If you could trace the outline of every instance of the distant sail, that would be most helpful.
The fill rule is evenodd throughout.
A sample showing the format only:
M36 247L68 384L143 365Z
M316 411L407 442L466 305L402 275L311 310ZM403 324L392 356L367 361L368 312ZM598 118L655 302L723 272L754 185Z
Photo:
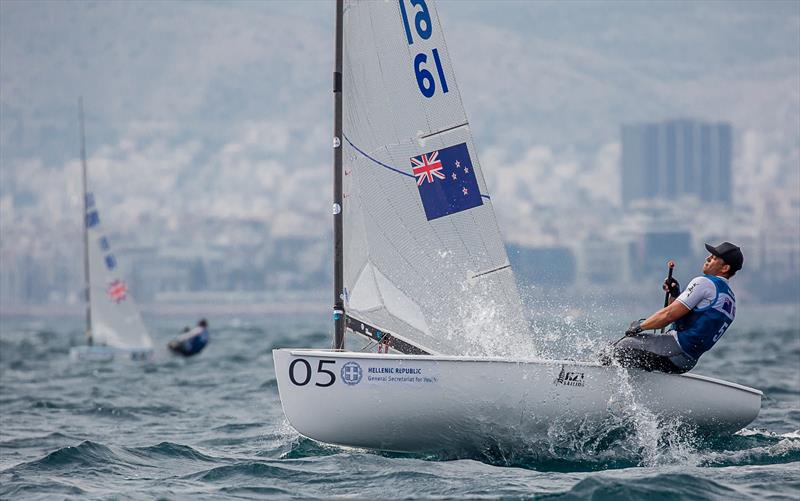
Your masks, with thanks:
M503 343L487 342L487 334L502 337L526 332L519 295L491 202L433 1L416 4L403 0L391 2L344 2L343 122L344 172L343 192L345 306L351 325L361 322L373 329L380 329L430 353L458 355L504 354Z
M93 193L87 193L85 223L88 230L88 259L89 263L92 341L94 345L103 345L119 348L152 348L152 341L143 323L141 316L122 273L116 256L112 251L109 240L102 230L102 221L95 203Z

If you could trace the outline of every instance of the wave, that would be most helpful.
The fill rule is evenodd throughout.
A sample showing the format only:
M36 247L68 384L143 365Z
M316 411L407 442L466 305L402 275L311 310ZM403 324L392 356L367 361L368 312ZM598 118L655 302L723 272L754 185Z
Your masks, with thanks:
M77 446L68 446L59 448L40 459L20 464L7 470L16 473L28 471L28 472L53 471L70 471L76 469L83 471L91 470L98 471L110 471L111 467L123 463L112 450L112 449L102 444L86 440L82 442Z
M240 480L250 478L256 478L262 481L266 479L276 479L283 480L295 478L309 477L315 474L311 472L305 471L298 467L289 467L285 463L275 464L264 461L248 461L229 465L220 466L190 474L183 477L184 479L189 480L214 483L229 480Z
M765 394L764 399L774 399L774 397L778 395L795 396L800 395L800 388L793 386L791 383L786 386L761 386L761 391Z
M1 442L0 498L173 497L265 498L353 496L381 498L486 497L579 499L585 497L724 498L778 494L789 488L800 488L793 469L800 460L800 430L796 431L800 422L794 362L761 363L781 347L762 347L762 336L755 336L750 350L728 341L732 348L721 357L708 356L702 369L712 375L751 384L766 391L762 415L751 427L727 438L699 436L677 422L661 422L628 400L619 415L598 427L552 424L544 440L522 436L512 442L480 443L468 448L423 455L381 452L322 444L301 436L284 420L271 357L271 348L329 346L330 334L320 324L220 331L203 355L188 360L172 358L148 365L78 364L68 361L69 346L80 342L79 330L72 336L49 331L16 333L0 336L0 419L8 426ZM589 352L579 342L575 352Z
M125 405L115 405L107 401L105 402L91 402L82 406L81 413L87 415L106 417L117 419L141 420L143 416L159 417L160 418L180 413L180 409L169 405L143 405L139 406Z
M716 467L769 465L786 464L800 461L800 433L795 432L779 435L773 433L754 430L745 430L727 439L718 439L709 444L709 449L704 452L701 466Z
M281 455L279 459L301 459L305 458L327 456L341 453L344 450L348 450L348 448L328 444L324 444L298 435L289 445L288 450ZM382 455L387 456L391 454L378 451L373 451L377 455ZM407 457L414 457L412 454Z
M718 482L694 475L669 473L637 478L619 478L601 475L589 477L578 482L567 491L560 493L542 495L540 499L555 500L616 499L659 499L663 500L680 499L742 499L742 493Z
M23 449L35 447L42 447L43 445L56 444L62 444L65 442L74 442L76 437L57 432L53 432L45 435L12 439L8 440L0 441L0 449L5 449L9 450L18 449Z
M335 455L343 452L360 453L393 459L418 459L435 462L467 459L498 467L514 467L543 472L577 473L643 467L720 467L766 465L780 465L800 461L800 432L781 435L751 430L729 437L713 437L697 435L693 430L682 427L679 422L666 423L653 420L651 429L644 432L631 422L612 423L590 429L551 427L547 439L533 441L520 437L510 446L508 441L481 444L429 454L398 453L360 449L324 444L299 436L291 440L288 450L281 455L280 459L297 459Z
M15 478L13 483L5 480L0 482L0 499L29 499L37 496L41 499L51 499L57 496L74 496L81 498L87 496L87 491L73 484L66 481L59 481L51 479L38 479L35 481L22 481Z
M230 423L219 426L212 428L212 431L224 433L228 434L231 433L235 433L246 430L258 429L259 431L265 427L265 423L261 422L251 422L249 423Z
M277 379L274 377L270 377L264 381L258 388L262 390L267 389L273 389L277 391L278 386L277 383Z
M218 461L219 459L200 452L190 446L168 442L162 442L153 446L131 448L127 448L128 451L142 458L157 460L162 460L186 459L194 461L211 462Z
M110 446L87 440L76 446L67 446L61 447L39 459L19 464L4 471L9 473L20 474L26 472L37 472L46 471L66 473L78 469L82 472L108 472L145 467L160 468L160 464L165 460L185 460L207 462L214 462L222 460L197 451L190 446L167 442L162 442L154 446L138 447L124 447Z
M252 497L261 498L273 496L281 498L298 497L298 489L295 487L282 488L271 486L272 487L260 486L238 486L234 487L224 487L218 490L221 493L226 497Z

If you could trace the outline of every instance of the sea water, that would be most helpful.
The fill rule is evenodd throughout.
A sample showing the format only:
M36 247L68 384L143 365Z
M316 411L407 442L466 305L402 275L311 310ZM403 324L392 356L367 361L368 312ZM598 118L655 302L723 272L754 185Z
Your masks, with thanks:
M734 436L714 439L695 437L676 423L662 423L646 409L624 402L620 421L604 429L576 430L553 423L547 438L509 449L487 446L483 450L453 451L436 456L386 453L326 445L301 437L288 425L281 408L270 350L280 347L328 347L330 325L322 318L227 317L211 318L212 341L201 355L186 360L160 353L149 363L80 363L69 360L69 348L82 343L81 318L1 318L0 323L0 497L5 499L100 498L168 499L229 498L313 498L346 497L392 499L415 498L674 499L796 499L800 490L800 326L796 309L752 310L748 320L738 320L717 346L703 357L694 371L761 389L765 395L758 420ZM537 327L563 354L585 357L615 337L615 333L569 314ZM146 319L159 348L180 331L185 319L151 317ZM625 374L620 371L618 398L625 399Z

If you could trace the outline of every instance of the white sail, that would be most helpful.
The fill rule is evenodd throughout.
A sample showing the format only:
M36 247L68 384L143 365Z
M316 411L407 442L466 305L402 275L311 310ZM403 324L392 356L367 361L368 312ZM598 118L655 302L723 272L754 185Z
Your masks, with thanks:
M506 354L504 341L525 331L521 303L480 165L433 1L415 2L404 0L391 2L346 1L344 11L344 53L342 74L344 171L343 189L345 305L351 330L367 324L367 330L383 330L427 352L454 355Z
M92 342L96 345L128 349L152 349L152 341L144 325L138 308L130 292L128 284L125 279L116 256L112 251L109 240L102 229L103 225L92 193L87 193L85 222L88 232L88 254L90 293L90 315Z

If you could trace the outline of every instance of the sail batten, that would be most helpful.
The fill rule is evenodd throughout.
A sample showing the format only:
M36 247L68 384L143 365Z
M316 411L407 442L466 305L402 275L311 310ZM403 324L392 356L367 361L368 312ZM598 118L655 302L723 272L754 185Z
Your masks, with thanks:
M521 303L483 174L433 1L361 2L346 0L342 22L344 37L342 69L343 222L345 311L359 320L399 335L412 344L435 353L457 355L503 354L492 352L504 343L484 343L476 330L500 332L511 337L524 330Z
M422 140L441 134L446 133L459 128L468 126L469 124L468 122L464 122L464 123L452 126L442 130L436 131L419 137Z

